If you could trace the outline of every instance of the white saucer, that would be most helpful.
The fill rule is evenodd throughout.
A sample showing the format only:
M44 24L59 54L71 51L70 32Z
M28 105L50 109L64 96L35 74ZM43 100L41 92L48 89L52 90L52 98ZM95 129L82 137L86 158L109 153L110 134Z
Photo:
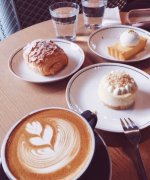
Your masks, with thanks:
M96 128L112 132L123 132L120 122L120 118L126 118L130 117L141 129L147 127L150 123L150 110L149 112L150 106L150 76L146 73L138 69L131 66L117 63L103 63L99 64L95 64L87 67L81 70L74 75L70 80L67 86L66 93L66 98L68 106L72 109L79 113L81 113L86 110L90 110L97 113L98 118L98 122ZM101 78L106 74L113 70L117 70L124 71L130 74L135 80L137 82L138 88L137 98L136 99L135 104L132 108L125 110L114 110L107 107L102 104L98 97L98 88Z
M125 25L117 25L115 26L111 26L102 28L98 30L97 30L91 34L88 40L88 45L90 49L92 52L100 57L105 59L109 61L126 63L130 63L142 61L146 59L150 58L150 32L143 30L139 28ZM125 61L116 59L108 54L108 52L107 47L114 44L119 41L120 36L123 32L127 30L128 29L132 29L140 35L147 38L147 44L145 48L142 52L138 53L137 55L130 59Z
M84 61L85 56L83 50L76 44L72 42L64 40L58 39L50 39L53 41L57 44L64 50L67 55L69 59L68 65L61 71L55 75L53 76L43 76L35 72L30 69L29 68L24 61L22 56L23 50L23 48L21 48L14 53L11 57L9 63L9 67L12 73L19 78L23 80L35 83L43 83L52 82L56 81L61 80L71 75L77 71L82 65Z

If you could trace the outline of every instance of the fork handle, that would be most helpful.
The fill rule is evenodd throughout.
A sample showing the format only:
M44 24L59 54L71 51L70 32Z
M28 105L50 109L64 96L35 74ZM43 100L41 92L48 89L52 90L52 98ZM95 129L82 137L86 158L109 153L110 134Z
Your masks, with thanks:
M148 180L148 178L146 174L146 173L143 162L141 157L140 152L138 147L137 146L135 150L137 157L137 162L138 160L137 164L138 163L139 170L142 180Z

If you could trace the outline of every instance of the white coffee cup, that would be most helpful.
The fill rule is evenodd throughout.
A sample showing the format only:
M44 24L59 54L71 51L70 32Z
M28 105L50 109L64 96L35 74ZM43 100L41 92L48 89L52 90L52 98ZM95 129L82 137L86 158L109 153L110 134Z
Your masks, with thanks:
M95 140L93 131L91 127L87 121L84 117L86 113L82 116L73 111L64 108L56 107L51 107L38 110L33 112L19 120L9 131L6 136L2 144L1 152L2 166L8 178L13 179L19 179L23 177L26 179L33 179L34 176L35 179L48 178L56 177L55 179L63 178L68 179L78 179L86 170L91 162L94 154L95 148ZM92 113L88 110L88 120ZM91 123L95 122L94 127L96 124L95 120Z

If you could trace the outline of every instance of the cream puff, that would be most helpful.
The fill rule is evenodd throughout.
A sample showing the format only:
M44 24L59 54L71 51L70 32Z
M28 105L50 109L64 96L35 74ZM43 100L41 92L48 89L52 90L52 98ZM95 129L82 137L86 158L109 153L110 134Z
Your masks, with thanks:
M128 73L121 71L112 71L104 76L100 82L98 90L98 95L101 101L107 106L113 109L126 109L130 107L134 104L135 101L138 88L138 87L134 79Z

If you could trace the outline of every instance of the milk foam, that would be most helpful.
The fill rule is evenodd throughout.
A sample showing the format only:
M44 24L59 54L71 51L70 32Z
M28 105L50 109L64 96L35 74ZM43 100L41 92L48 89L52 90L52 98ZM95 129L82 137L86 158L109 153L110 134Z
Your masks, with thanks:
M50 123L44 124L44 125L39 122L36 120L31 123L27 123L25 127L25 131L24 135L21 135L19 141L17 149L17 153L19 160L21 164L32 172L44 174L45 173L50 173L60 169L67 165L71 161L73 160L79 151L80 147L80 134L77 128L73 123L65 121L66 120L55 118L51 118L49 122Z

